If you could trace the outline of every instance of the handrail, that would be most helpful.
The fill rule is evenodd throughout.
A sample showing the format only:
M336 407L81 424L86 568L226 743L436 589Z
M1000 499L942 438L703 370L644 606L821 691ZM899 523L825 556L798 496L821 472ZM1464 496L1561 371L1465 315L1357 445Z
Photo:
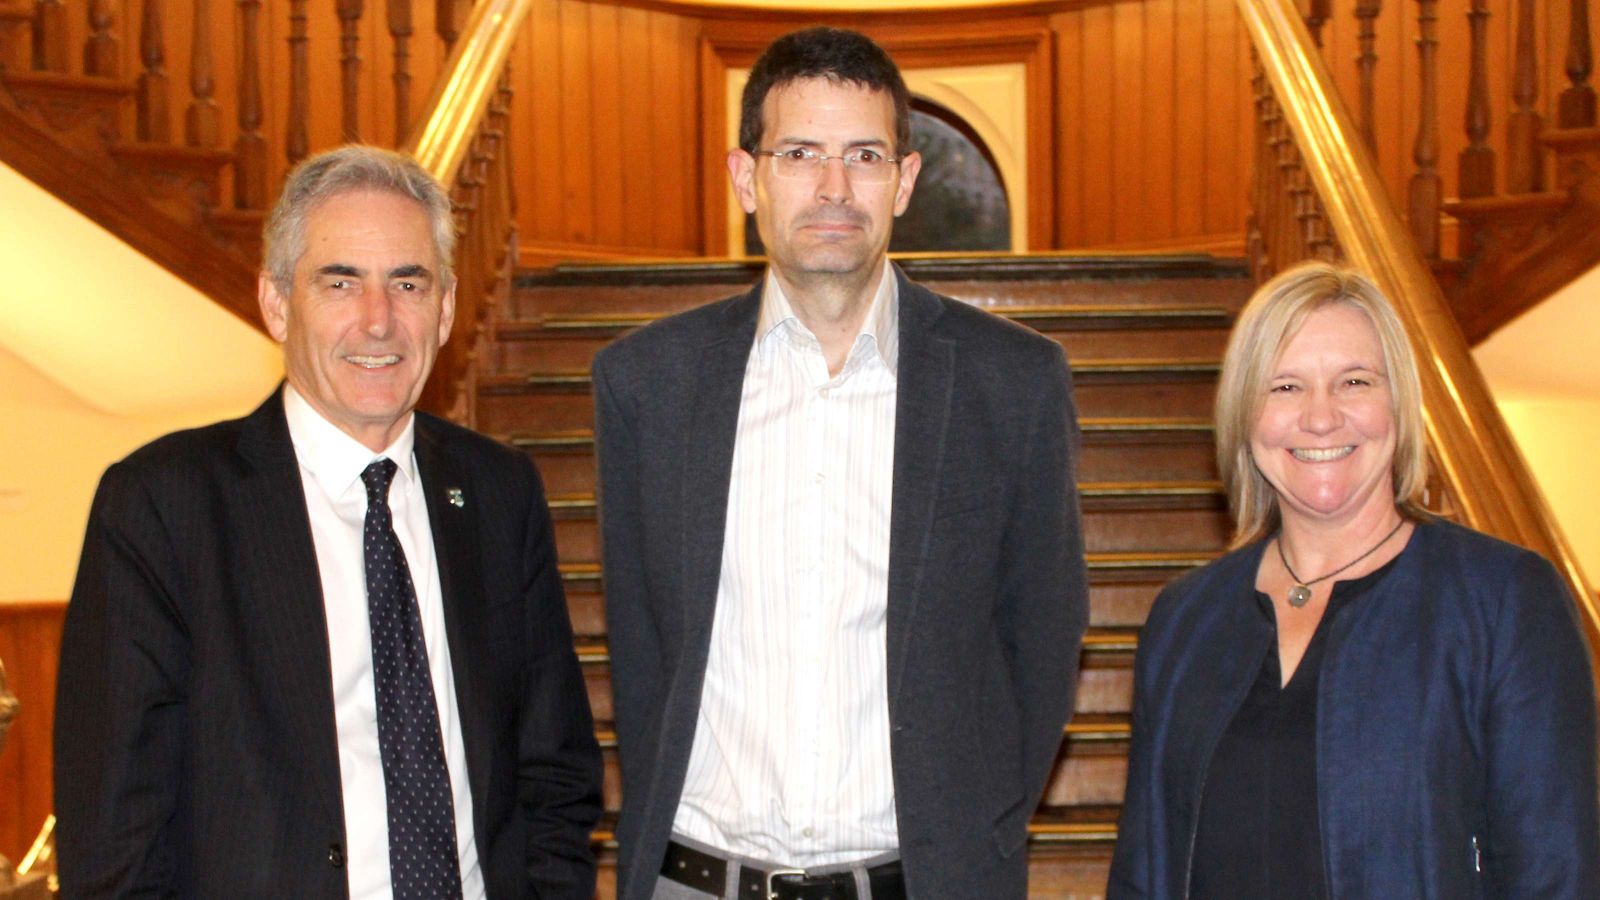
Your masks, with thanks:
M1541 552L1556 564L1574 593L1592 649L1600 651L1600 606L1492 399L1439 285L1381 181L1377 168L1293 0L1239 0L1238 5L1263 67L1347 260L1370 276L1394 302L1418 355L1426 428L1441 475L1467 525Z
M402 146L447 188L453 186L494 96L511 50L532 5L532 0L477 0L424 109L425 113Z

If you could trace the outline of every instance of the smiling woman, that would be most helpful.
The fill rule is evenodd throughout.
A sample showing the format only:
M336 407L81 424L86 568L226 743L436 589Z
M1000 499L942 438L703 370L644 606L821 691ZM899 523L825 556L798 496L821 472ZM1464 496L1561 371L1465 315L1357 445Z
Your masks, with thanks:
M1588 657L1564 583L1550 564L1531 552L1426 516L1419 503L1425 457L1416 366L1405 334L1387 298L1358 273L1316 262L1286 271L1260 289L1240 315L1224 363L1217 404L1218 456L1237 520L1235 551L1165 588L1140 634L1128 781L1109 897L1547 896L1584 898L1600 880L1600 810L1597 806L1595 705Z

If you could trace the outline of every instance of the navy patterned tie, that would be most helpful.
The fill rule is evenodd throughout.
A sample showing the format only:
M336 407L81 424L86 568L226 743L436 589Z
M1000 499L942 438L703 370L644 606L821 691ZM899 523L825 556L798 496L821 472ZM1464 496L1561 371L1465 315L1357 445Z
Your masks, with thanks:
M368 497L363 542L376 696L379 745L387 798L389 852L394 898L462 897L451 788L414 586L395 531L386 495L398 465L385 457L371 464L361 475Z

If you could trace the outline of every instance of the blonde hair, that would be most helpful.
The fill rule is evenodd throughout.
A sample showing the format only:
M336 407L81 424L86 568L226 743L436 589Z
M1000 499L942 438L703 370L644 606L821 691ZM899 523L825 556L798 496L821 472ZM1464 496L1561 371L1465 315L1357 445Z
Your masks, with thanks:
M1388 382L1396 442L1391 471L1395 502L1402 514L1417 520L1427 517L1421 503L1427 475L1427 450L1416 361L1404 328L1390 302L1374 284L1359 272L1319 262L1309 262L1284 271L1259 288L1246 305L1232 331L1220 376L1215 409L1217 463L1236 526L1230 547L1239 547L1273 533L1281 524L1276 492L1258 470L1251 455L1250 441L1276 361L1312 312L1335 303L1346 304L1365 313L1378 335Z

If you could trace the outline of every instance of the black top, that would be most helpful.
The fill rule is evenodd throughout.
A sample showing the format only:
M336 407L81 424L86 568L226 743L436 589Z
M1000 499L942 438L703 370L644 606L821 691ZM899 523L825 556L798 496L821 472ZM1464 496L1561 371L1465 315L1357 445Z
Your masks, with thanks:
M1274 605L1266 595L1256 591L1254 601L1274 633L1252 689L1216 747L1204 786L1193 851L1191 897L1196 898L1326 900L1328 895L1318 819L1316 768L1316 731L1318 682L1328 634L1339 612L1381 576L1390 563L1360 578L1335 584L1325 612L1289 684L1283 685L1277 646Z

